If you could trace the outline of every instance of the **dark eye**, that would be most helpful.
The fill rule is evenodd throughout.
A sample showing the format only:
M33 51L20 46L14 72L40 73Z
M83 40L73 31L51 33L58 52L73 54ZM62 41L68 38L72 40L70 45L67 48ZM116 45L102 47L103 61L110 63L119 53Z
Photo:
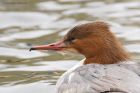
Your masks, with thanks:
M76 39L73 37L68 40L71 42Z

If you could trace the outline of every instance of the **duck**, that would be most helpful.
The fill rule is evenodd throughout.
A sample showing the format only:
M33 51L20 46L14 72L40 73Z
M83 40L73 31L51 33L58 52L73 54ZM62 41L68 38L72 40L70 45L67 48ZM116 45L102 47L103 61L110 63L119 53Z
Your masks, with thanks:
M73 67L62 75L57 82L56 87L56 93L140 93L140 66L138 62L134 62L131 58L130 55L125 49L119 40L115 35L110 28L110 26L107 22L103 21L92 21L94 22L89 22L81 24L79 24L70 29L64 37L59 41L51 44L45 45L34 46L30 48L30 52L32 50L43 50L64 51L72 51L83 55L85 58L75 66Z

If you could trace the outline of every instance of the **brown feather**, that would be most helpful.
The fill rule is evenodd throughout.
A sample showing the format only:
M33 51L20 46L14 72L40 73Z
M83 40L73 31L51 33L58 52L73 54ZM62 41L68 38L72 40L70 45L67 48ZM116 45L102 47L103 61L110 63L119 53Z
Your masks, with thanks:
M80 53L83 54L86 58L84 64L96 63L105 64L111 64L119 62L128 60L129 59L129 55L122 46L120 42L111 31L110 32L109 25L106 23L101 21L97 21L95 22L83 24L76 26L68 32L64 38L64 42L71 47L75 49Z

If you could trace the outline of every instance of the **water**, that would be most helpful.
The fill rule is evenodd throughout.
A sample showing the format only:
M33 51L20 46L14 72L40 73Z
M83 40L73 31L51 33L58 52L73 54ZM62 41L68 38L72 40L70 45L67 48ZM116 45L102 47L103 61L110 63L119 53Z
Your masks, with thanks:
M54 52L38 51L29 52L28 50L31 46L35 45L46 44L60 40L70 27L74 26L75 24L87 21L104 20L108 21L111 25L112 30L122 42L128 50L133 56L131 57L135 60L140 61L140 1L138 0L78 0L56 0L58 1L49 0L0 0L0 92L3 93L54 93L55 84L60 75L77 63L79 60L83 59L83 56L75 54L68 54L62 55L58 53Z

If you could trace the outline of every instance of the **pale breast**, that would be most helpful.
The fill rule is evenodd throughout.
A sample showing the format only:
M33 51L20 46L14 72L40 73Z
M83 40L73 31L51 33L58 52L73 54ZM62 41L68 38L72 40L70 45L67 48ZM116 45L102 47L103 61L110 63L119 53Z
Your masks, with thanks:
M127 68L126 63L124 67L123 64L112 64L108 65L94 64L88 64L90 65L85 65L77 67L65 73L61 77L58 81L57 86L57 92L55 93L111 93L111 92L115 93L115 92L120 93L140 93L140 77L132 70ZM106 92L109 91L111 91L110 92Z

